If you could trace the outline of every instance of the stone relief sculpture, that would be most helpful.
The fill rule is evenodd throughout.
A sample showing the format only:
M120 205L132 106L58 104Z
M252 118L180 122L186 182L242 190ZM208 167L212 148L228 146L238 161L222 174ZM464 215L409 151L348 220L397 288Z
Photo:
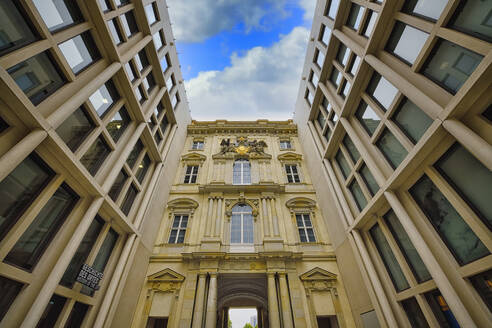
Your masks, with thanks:
M239 137L235 143L231 142L230 138L224 139L220 142L221 149L218 155L226 155L235 153L241 155L251 155L255 157L261 157L265 156L270 157L271 155L265 153L265 149L268 145L262 140L258 141L254 140L249 141L246 137Z

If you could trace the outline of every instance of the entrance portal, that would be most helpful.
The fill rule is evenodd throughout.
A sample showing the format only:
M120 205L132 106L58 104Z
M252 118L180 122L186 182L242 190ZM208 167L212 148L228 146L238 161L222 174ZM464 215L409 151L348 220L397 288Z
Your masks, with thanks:
M217 328L227 328L229 320L229 310L232 308L252 308L256 309L257 317L257 322L258 328L268 328L268 309L267 280L265 274L220 274L218 280L218 301L217 306L219 314Z

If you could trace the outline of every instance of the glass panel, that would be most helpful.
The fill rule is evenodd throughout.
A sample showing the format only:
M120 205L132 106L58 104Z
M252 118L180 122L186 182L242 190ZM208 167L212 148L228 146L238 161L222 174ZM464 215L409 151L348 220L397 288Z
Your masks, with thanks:
M328 16L333 19L336 17L337 12L339 5L340 0L331 0L328 12Z
M379 188L379 186L369 169L365 164L363 164L359 172L361 175L368 188L372 195L374 195L378 192Z
M176 243L177 241L176 236L177 238L177 233L178 231L173 229L170 234L169 241L167 242L172 243Z
M304 229L297 229L299 230L300 240L302 242L307 242L307 238L306 233Z
M86 314L87 314L89 307L89 305L78 302L75 302L75 303L71 311L68 319L66 325L65 323L65 328L77 328L81 327L82 324Z
M394 169L403 161L408 153L406 149L405 149L394 135L386 128L377 141L376 140L376 145L381 151L390 164Z
M83 107L78 107L56 130L56 131L60 137L67 145L74 153L94 128L95 126Z
M352 4L349 15L346 25L356 30L358 29L362 20L363 15L364 11L364 8L359 5L352 3Z
M319 124L321 128L322 130L324 126L326 121L325 116L320 110L317 116L317 121Z
M33 153L23 161L4 179L0 183L0 240L2 240L24 212L55 174L38 156Z
M492 230L492 206L491 202L492 188L492 172L487 168L462 146L457 143L447 151L435 165L437 169L441 172L446 179L472 207L486 225Z
M375 112L368 104L361 100L359 107L355 115L369 135L372 136L379 124L381 120Z
M346 180L351 171L350 167L348 163L342 153L340 149L336 154L335 158Z
M61 279L60 284L68 288L72 288L75 282L79 272L82 266L85 262L95 243L104 224L104 220L97 215L92 222L89 228L85 234L78 248L66 270L62 278Z
M381 106L383 110L387 110L390 106L397 95L399 91L394 86L378 73L375 72L367 89L367 93Z
M243 243L247 243L251 244L254 242L253 227L253 218L251 214L243 214L243 230L244 228L243 235Z
M470 76L481 61L483 56L443 39L439 39L439 40L434 47L430 56L421 71L424 75L438 84L453 94L457 92Z
M350 156L354 163L360 158L360 155L356 147L348 135L346 135L343 140L343 144L344 144L348 151Z
M144 7L145 12L149 25L151 25L157 21L156 15L154 9L153 3L150 4Z
M90 102L100 117L103 117L108 110L120 97L112 81L110 80L103 85L95 92L88 98Z
M30 271L33 269L73 208L79 197L67 185L63 184L55 193L46 204L9 252L4 261Z
M478 274L469 278L470 282L471 282L475 289L491 312L492 310L492 270L488 270L488 271Z
M323 43L323 44L328 45L328 43L330 39L331 33L331 29L326 26L322 24L322 26L319 40Z
M0 322L8 311L13 302L22 289L23 285L22 283L0 276L0 295L3 295L0 299Z
M384 218L390 230L400 249L405 257L411 268L419 283L426 281L431 279L431 276L418 253L413 245L395 213L391 210L385 214Z
M439 327L446 328L461 328L454 316L446 302L444 298L438 290L435 290L424 294L436 319L437 319Z
M136 75L130 63L129 62L124 65L124 67L126 72L128 76L130 81L132 82L136 79Z
M145 155L142 161L139 165L138 169L135 175L140 183L142 183L145 176L150 166L151 161L147 154Z
M456 10L453 18L450 23L450 27L451 27L464 32L483 39L492 42L492 2L486 1L469 0L467 1L462 1Z
M347 63L349 58L350 52L348 48L343 44L340 44L339 51L338 49L337 56L337 61L343 66L345 66Z
M57 320L67 300L66 298L58 295L54 294L51 298L44 311L36 327L37 328L50 328L54 327Z
M83 21L82 15L76 1L66 0L32 0L42 18L50 31L55 31L75 24L76 23Z
M427 129L434 121L424 112L412 102L408 99L405 99L402 103L399 108L394 115L393 118L394 121L409 138L414 144L420 139Z
M308 242L316 242L313 229L312 228L308 228L307 230L306 228L307 232Z
M111 150L107 144L100 135L93 144L80 160L80 161L90 173L94 176L111 151Z
M345 81L344 84L343 88L342 89L342 94L344 98L347 97L350 89L351 85L349 81Z
M62 43L58 45L58 46L68 63L74 73L74 74L78 74L85 68L92 64L96 60L100 58L99 53L89 32L86 32Z
M121 137L131 121L127 111L126 111L125 107L122 107L114 116L108 124L107 123L106 129L113 139L115 143L118 142L119 138Z
M121 22L122 22L123 28L128 38L132 36L138 32L138 28L132 11L130 11L120 16Z
M157 32L153 34L153 41L156 49L158 50L162 48L164 44L161 33L159 32Z
M330 81L335 85L333 86L338 87L343 76L342 75L338 70L339 69L333 68L331 73L330 76Z
M373 11L369 11L368 17L366 21L365 26L363 30L363 35L367 37L368 38L370 37L375 26L378 15L377 13Z
M121 170L118 175L109 192L109 195L113 201L117 201L116 200L120 193L128 177L128 175L122 170Z
M408 319L412 327L417 328L425 328L429 327L429 326L415 298L411 296L411 298L401 301L401 304L406 313Z
M147 92L150 93L152 89L153 89L156 84L154 79L153 74L151 71L146 77L144 81L147 83L146 89L147 87Z
M241 243L241 215L239 214L233 214L231 218L231 243Z
M357 56L355 56L355 57L351 64L349 73L353 76L355 76L356 73L360 64L361 58Z
M164 134L166 131L168 124L167 116L163 116L165 117L163 118L160 125L162 133Z
M0 17L3 17L0 21L0 56L15 50L31 43L39 39L35 29L32 25L30 21L27 20L25 12L22 6L18 0L5 0L0 2Z
M141 50L135 57L135 61L137 68L139 71L143 71L144 69L150 65L146 54L144 50Z
M119 29L117 26L117 22L116 19L112 19L112 20L107 21L108 27L113 38L113 39L117 45L123 42L123 38Z
M324 60L325 57L323 52L322 52L317 49L316 48L315 57L315 61L318 66L321 67L323 66Z
M373 240L389 275L397 292L407 289L409 285L404 275L398 262L393 253L387 240L378 224L377 224L369 230L370 233Z
M144 147L143 143L139 140L138 140L127 159L127 163L132 169L135 164L138 156L140 154Z
M178 235L177 242L178 243L183 243L184 241L184 239L186 231L184 230L180 230Z
M407 63L411 65L414 63L426 41L429 35L426 33L409 25L407 25L397 21L394 26L393 31L387 44L386 49Z
M31 101L35 105L37 105L65 84L65 79L61 74L51 56L49 52L45 51L30 58L8 69L7 71L21 89Z
M121 211L127 216L130 211L132 207L134 201L138 193L138 191L136 187L132 184L131 184L128 190L124 200L121 206Z
M111 7L110 6L108 2L108 0L98 0L99 3L102 11L104 12L109 11Z
M357 181L354 179L350 185L349 188L356 203L359 210L360 212L367 205L367 201Z
M458 262L462 265L466 264L490 254L488 250L485 246L470 228L441 192L428 177L424 175L409 191L417 203L434 227L455 257Z
M120 7L129 3L130 3L130 0L115 0L116 5L119 7Z
M444 8L448 2L448 0L406 0L402 11L419 16L430 18L434 20L438 20Z

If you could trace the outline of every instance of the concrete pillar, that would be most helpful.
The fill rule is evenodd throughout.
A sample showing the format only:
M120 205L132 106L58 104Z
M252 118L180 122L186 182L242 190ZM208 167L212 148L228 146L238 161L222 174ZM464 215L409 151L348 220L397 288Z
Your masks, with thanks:
M268 300L269 322L269 328L275 328L280 327L279 307L278 306L277 293L275 279L275 273L267 273L268 279Z
M217 210L217 214L215 222L214 236L219 237L220 237L221 233L220 228L221 228L222 216L223 212L222 205L222 198L219 198L218 201Z
M210 273L209 291L208 296L207 306L206 319L205 328L215 328L217 323L217 293L218 295L217 286L217 273Z
M196 291L195 304L193 317L192 328L202 328L202 323L204 306L205 296L205 291L206 273L199 273L199 276L198 287Z
M270 236L270 231L267 207L266 201L266 197L262 197L262 202L263 218L264 236Z
M283 328L293 328L292 316L291 309L289 292L286 279L286 273L279 273L279 285L281 300L282 313L283 323Z

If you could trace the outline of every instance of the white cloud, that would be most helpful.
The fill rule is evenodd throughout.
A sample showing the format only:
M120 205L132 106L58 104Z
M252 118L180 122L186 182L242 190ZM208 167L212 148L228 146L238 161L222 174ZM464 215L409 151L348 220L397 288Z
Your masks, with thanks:
M231 65L220 71L212 71L200 72L198 76L186 82L187 95L192 111L192 118L200 120L213 120L223 118L233 120L252 120L262 118L278 120L291 118L294 107L301 75L309 32L305 27L295 27L289 34L280 36L280 40L269 47L255 47L249 50L242 56L235 53L231 56Z
M303 17L306 20L312 20L314 16L314 13L316 5L316 0L299 0L299 4L304 10L305 11Z

